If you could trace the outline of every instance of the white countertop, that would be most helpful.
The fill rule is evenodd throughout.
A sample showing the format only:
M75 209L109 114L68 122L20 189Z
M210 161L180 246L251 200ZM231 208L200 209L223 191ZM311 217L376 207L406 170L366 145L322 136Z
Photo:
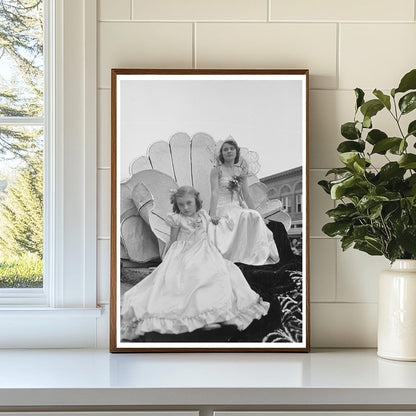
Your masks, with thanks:
M86 405L114 406L122 404L127 406L180 405L260 405L289 406L310 404L329 405L416 405L416 362L412 363L385 360L377 357L375 350L315 350L310 353L155 353L111 354L104 350L0 350L0 407Z

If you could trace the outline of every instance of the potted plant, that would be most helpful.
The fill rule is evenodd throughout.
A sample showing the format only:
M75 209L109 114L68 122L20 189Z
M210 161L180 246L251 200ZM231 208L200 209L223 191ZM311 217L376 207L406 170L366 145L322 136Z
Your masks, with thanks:
M334 174L336 179L319 181L319 185L337 202L337 206L326 213L333 220L322 227L322 231L330 237L340 236L343 251L351 247L370 254L383 256L391 261L391 269L381 274L379 284L379 305L378 354L385 358L404 360L416 360L416 156L415 152L416 120L409 120L409 114L416 109L416 68L402 77L398 87L391 90L389 95L378 89L374 89L372 98L366 101L364 91L359 88L355 89L356 98L354 119L341 125L341 134L345 140L338 145L339 158L343 166L329 170L326 175ZM373 126L373 117L381 111L388 112L395 122L395 132L384 132ZM375 158L385 158L385 164L375 163Z

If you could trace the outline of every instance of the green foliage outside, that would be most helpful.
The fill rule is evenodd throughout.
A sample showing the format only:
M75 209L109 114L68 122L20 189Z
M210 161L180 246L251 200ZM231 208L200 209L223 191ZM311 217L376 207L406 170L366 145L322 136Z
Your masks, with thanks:
M23 255L17 256L5 256L0 255L0 288L37 288L43 286L43 267L42 260L36 254L28 253L24 253Z
M43 117L43 13L41 0L0 0L0 117L28 117L27 126L0 125L0 177L4 168L13 170L13 180L8 180L7 187L0 195L0 288L9 287L42 287L43 282L42 271L43 245L43 135L41 127L36 128L30 127L30 117Z
M416 108L416 69L413 69L402 78L397 88L393 88L388 95L376 89L372 93L376 97L366 101L364 91L355 88L356 98L354 120L343 124L341 128L341 134L346 140L338 145L339 158L344 166L329 170L326 175L333 174L337 176L335 180L323 180L318 183L333 199L339 202L336 208L326 212L334 221L324 225L322 231L330 237L340 236L343 250L352 247L372 255L381 255L393 262L397 259L416 259L416 156L415 152L416 120L411 118L412 113ZM394 122L395 130L388 133L373 127L373 117L382 111L389 113ZM383 158L385 162L382 166L374 160Z

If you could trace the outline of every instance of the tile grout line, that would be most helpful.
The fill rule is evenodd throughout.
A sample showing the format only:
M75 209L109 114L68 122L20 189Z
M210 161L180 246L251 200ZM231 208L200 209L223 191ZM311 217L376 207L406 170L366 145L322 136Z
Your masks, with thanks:
M376 305L379 303L376 301L342 301L338 302L328 301L311 301L311 304L330 305L338 306L341 305Z
M267 0L267 22L271 22L271 0Z
M337 45L336 62L336 68L337 80L336 89L339 90L340 84L340 73L341 61L340 63L341 55L341 44L340 46L341 36L340 32L341 30L341 24L337 23L336 41Z
M135 0L130 0L130 20L133 21L133 1Z
M336 240L336 244L334 244L334 248L335 252L334 254L335 264L335 274L334 279L335 277L334 286L334 302L337 303L338 303L338 295L337 297L338 289L338 253L337 248L339 243L340 245L340 240Z
M192 25L193 30L192 35L192 68L196 69L197 65L196 48L196 32L197 26L196 28L197 23L195 22L193 22L193 27Z
M367 21L363 20L319 20L272 20L256 19L246 20L242 19L226 20L196 20L186 19L182 20L166 19L162 20L152 19L145 20L137 19L98 19L97 23L165 23L169 24L182 23L210 23L214 24L219 23L246 23L251 24L261 23L292 24L306 24L310 25L319 24L344 24L367 25L373 24L375 25L392 24L390 25L399 24L405 24L414 25L414 20L399 20L395 21L389 20L383 20L375 21L371 20ZM133 14L133 6L131 12Z

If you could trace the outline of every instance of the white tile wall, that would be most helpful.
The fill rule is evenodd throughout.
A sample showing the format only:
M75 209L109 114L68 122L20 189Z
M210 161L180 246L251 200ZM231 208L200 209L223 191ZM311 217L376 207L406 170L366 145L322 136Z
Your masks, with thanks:
M196 26L196 64L198 68L310 68L310 81L312 88L336 88L336 61L337 29L336 24L329 23L321 24L308 24L298 23L294 24L258 23L201 23ZM319 45L319 60L316 50L317 45Z
M97 214L98 228L97 226L98 237L103 238L110 238L110 223L111 201L111 171L108 169L99 169L97 175L98 203L98 210Z
M138 20L196 20L200 21L215 20L219 21L228 20L245 20L249 21L258 20L267 20L267 0L228 0L225 2L222 0L154 0L150 1L146 0L133 0L133 19Z
M321 229L325 223L329 222L330 218L324 213L327 211L335 207L334 201L330 197L318 184L319 181L323 179L329 179L325 176L326 170L311 170L309 174L310 210L310 237L322 237L326 236Z
M389 90L394 87L398 86L401 76L416 66L416 27L415 23L393 24L340 24L340 88L352 89L358 86L372 90L376 88Z
M343 252L339 243L337 246L337 283L336 300L340 302L377 302L378 288L378 276L382 270L389 268L389 261L380 256L371 256L357 250L350 249Z
M336 298L336 256L338 241L337 239L318 238L310 239L310 298L311 302L335 302Z
M99 27L98 64L98 84L100 88L110 88L111 68L145 68L149 67L158 68L192 68L192 50L193 38L192 23L166 23L100 22Z
M373 347L376 345L377 331L377 304L355 303L311 303L311 344L315 347L349 347L353 348L362 347Z
M321 232L321 227L328 219L323 213L335 205L316 183L323 178L326 170L338 164L336 146L341 140L339 130L342 123L354 119L354 87L364 88L370 98L373 88L388 90L397 85L402 75L416 65L415 0L340 0L335 2L331 0L292 0L230 0L225 3L218 0L156 0L152 2L141 0L99 0L98 45L98 128L99 132L98 153L98 265L98 300L105 305L109 299L110 171L110 73L111 67L196 68L309 68L311 84L310 99L310 159L311 339L313 347L371 347L376 345L377 297L377 274L388 265L388 261L351 250L342 253L337 239L330 239ZM392 121L385 112L374 119L374 126L382 130L392 132ZM103 326L97 333L98 344L106 346L108 332ZM405 128L409 120L403 119Z
M318 21L322 20L337 21L353 20L356 21L413 21L414 0L398 0L394 1L386 0L368 0L364 1L360 0L339 1L327 0L293 0L289 1L283 0L271 0L271 20L297 20Z
M310 168L329 168L341 165L336 149L338 145L342 140L340 132L340 125L344 122L353 121L354 113L355 93L351 91L321 90L312 90L310 93L310 112L309 137L310 143L309 158Z
M97 144L97 166L101 168L107 168L111 167L111 89L103 89L98 91L97 105L98 117L98 124L97 129L99 137L100 138Z
M97 287L97 298L99 304L105 304L109 302L110 294L110 239L99 239L97 242L97 274L98 278Z
M118 1L110 0L98 0L98 20L130 20L131 16L131 0L116 0Z

